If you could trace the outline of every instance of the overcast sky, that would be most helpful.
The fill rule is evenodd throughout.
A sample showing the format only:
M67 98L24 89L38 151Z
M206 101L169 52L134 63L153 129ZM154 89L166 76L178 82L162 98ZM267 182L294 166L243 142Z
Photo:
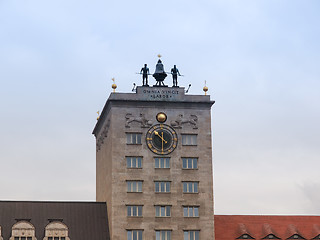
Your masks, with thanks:
M131 92L133 82L141 84L138 72L146 62L153 71L160 52L166 71L176 64L184 78L180 78L180 85L192 84L190 94L203 94L202 89L206 79L211 97L215 102L212 111L215 210L216 214L320 214L320 107L320 0L190 0L136 1L122 0L112 1L48 0L0 0L0 170L0 200L95 200L95 139L91 133L96 121L96 111L101 110L111 91L111 78L115 77L119 92Z

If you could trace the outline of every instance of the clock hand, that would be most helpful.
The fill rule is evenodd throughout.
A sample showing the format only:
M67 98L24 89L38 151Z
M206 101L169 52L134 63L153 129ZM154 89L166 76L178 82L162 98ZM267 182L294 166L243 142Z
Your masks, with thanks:
M162 138L163 139L163 132L161 132ZM162 142L162 152L163 150L163 141Z
M157 135L163 142L167 143L167 141L162 137L161 137L157 131L155 131L155 135ZM162 134L163 134L163 133L162 132Z

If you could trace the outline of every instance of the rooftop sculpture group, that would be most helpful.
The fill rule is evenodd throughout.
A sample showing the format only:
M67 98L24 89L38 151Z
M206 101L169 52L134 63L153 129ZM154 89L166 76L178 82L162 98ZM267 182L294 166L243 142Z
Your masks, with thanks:
M153 86L159 86L166 87L168 86L164 84L164 80L167 76L167 72L165 72L164 67L162 63L161 59L159 59L156 65L156 69L154 73L155 74L150 74L149 69L145 63L144 66L139 73L142 74L143 84L143 86L149 86L148 83L148 75L152 75L156 80L157 81L155 85ZM174 66L169 74L171 74L173 79L173 86L171 87L179 87L178 84L178 76L182 76L176 66L175 64Z

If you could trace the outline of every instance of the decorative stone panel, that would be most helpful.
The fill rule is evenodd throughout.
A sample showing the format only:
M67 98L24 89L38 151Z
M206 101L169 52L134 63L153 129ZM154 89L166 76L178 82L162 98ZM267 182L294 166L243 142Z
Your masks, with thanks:
M45 229L45 238L44 236L43 240L55 239L53 238L59 237L59 240L63 239L67 240L71 240L70 239L68 236L68 228L65 224L61 222L56 221L48 224Z
M28 237L32 239L32 240L36 240L35 235L35 229L33 225L29 222L25 221L20 221L15 224L14 224L12 228L12 232L11 236L9 240L14 240L15 237L24 237L28 238Z

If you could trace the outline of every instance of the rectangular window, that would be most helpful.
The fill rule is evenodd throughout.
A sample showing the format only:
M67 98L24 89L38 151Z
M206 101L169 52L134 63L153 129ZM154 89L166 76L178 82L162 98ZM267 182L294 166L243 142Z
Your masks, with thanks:
M32 237L14 237L14 240L32 240ZM51 240L53 240L53 237L51 237ZM58 240L59 240L59 239L58 238Z
M127 240L142 240L142 236L143 230L127 230Z
M141 135L143 134L139 133L126 133L127 139L127 144L141 144Z
M155 216L158 217L170 217L171 215L171 206L155 206L156 213Z
M171 240L171 230L156 230L156 240Z
M142 157L126 157L127 164L127 168L142 168Z
M130 205L131 206L127 206L127 216L136 217L141 217L142 215L142 206Z
M195 145L193 146L197 145L197 135L195 134L182 134L182 145Z
M153 159L155 159L155 168L170 168L170 158L164 158L158 157Z
M197 206L184 206L183 209L184 217L199 217L199 207Z
M170 182L160 181L156 181L155 184L155 192L160 193L170 192Z
M197 169L198 167L198 158L182 158L182 168L185 169Z
M183 193L198 193L198 182L183 182Z
M127 181L127 192L142 192L142 181Z
M199 240L199 232L201 231L197 230L192 230L190 231L184 231L184 240Z

